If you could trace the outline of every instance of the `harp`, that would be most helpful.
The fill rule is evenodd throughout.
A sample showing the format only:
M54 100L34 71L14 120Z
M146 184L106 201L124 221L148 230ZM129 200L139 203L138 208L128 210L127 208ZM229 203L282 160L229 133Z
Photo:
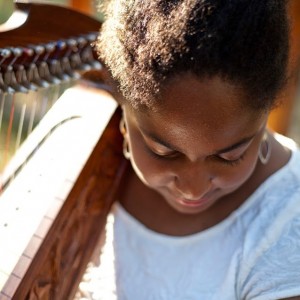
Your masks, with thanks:
M17 3L15 13L23 18L24 24L0 32L0 122L2 138L0 145L5 147L0 157L3 168L1 172L0 217L0 299L72 299L105 224L106 217L116 193L126 165L120 150L122 141L119 131L120 110L105 86L101 82L101 65L96 60L90 45L101 25L98 21L80 13L63 7L51 5ZM90 85L88 80L82 80L86 71L100 79ZM10 148L14 155L6 162L5 154ZM10 142L15 135L14 143Z

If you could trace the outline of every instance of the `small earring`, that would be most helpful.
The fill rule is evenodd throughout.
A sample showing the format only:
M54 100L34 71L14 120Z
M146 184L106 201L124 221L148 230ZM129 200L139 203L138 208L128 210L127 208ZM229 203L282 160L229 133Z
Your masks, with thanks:
M122 117L119 124L119 129L122 135L124 136L127 132L125 123L123 115Z
M120 131L123 136L123 154L125 158L129 160L131 156L131 153L130 153L128 141L126 137L127 132L125 122L123 116L120 121L119 127Z
M131 154L129 149L129 145L127 140L124 136L123 143L123 154L126 159L130 160Z
M258 151L258 156L262 164L266 165L268 162L270 158L271 154L271 145L268 138L268 135L265 133L260 145L259 152ZM266 147L266 151L267 151L265 155L263 155L263 145L267 146Z

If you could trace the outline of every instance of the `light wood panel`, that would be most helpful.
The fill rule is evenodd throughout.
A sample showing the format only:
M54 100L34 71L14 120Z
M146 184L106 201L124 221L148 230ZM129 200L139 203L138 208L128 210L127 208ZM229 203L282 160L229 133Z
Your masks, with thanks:
M6 242L1 245L0 256L0 299L69 299L76 292L77 286L99 238L123 172L127 164L122 155L122 138L118 128L119 114L115 112L118 105L107 92L90 88L77 87L67 90L45 117L16 154L7 171L18 168L21 161L25 161L32 151L36 152L3 192L0 198L0 239Z

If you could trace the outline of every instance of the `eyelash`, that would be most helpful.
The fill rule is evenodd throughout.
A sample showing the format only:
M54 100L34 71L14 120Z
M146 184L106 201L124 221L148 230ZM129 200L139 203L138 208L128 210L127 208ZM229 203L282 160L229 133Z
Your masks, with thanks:
M147 152L155 158L158 159L162 160L165 159L172 159L177 157L178 155L178 153L174 151L174 153L167 154L165 155L159 154L155 152L150 148L147 145L146 148ZM236 166L240 164L243 160L247 151L245 151L239 158L232 160L228 160L223 158L219 156L213 156L216 158L222 163L229 166Z
M239 158L232 160L227 160L221 157L217 156L216 157L223 163L230 166L236 166L240 164L243 160L247 151L245 151Z
M162 159L160 160L167 159L172 159L176 157L177 155L177 153L175 151L169 154L164 155L160 154L159 154L155 152L150 148L146 145L145 144L145 148L148 153L152 156L157 159Z

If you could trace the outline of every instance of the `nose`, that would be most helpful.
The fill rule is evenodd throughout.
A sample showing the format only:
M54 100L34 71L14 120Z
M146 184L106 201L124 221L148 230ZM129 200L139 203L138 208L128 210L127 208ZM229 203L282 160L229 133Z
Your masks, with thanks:
M188 200L198 200L202 198L211 190L212 184L212 178L213 178L205 168L200 166L196 163L190 164L186 167L181 169L175 176L174 181L176 189L180 195L182 197Z

